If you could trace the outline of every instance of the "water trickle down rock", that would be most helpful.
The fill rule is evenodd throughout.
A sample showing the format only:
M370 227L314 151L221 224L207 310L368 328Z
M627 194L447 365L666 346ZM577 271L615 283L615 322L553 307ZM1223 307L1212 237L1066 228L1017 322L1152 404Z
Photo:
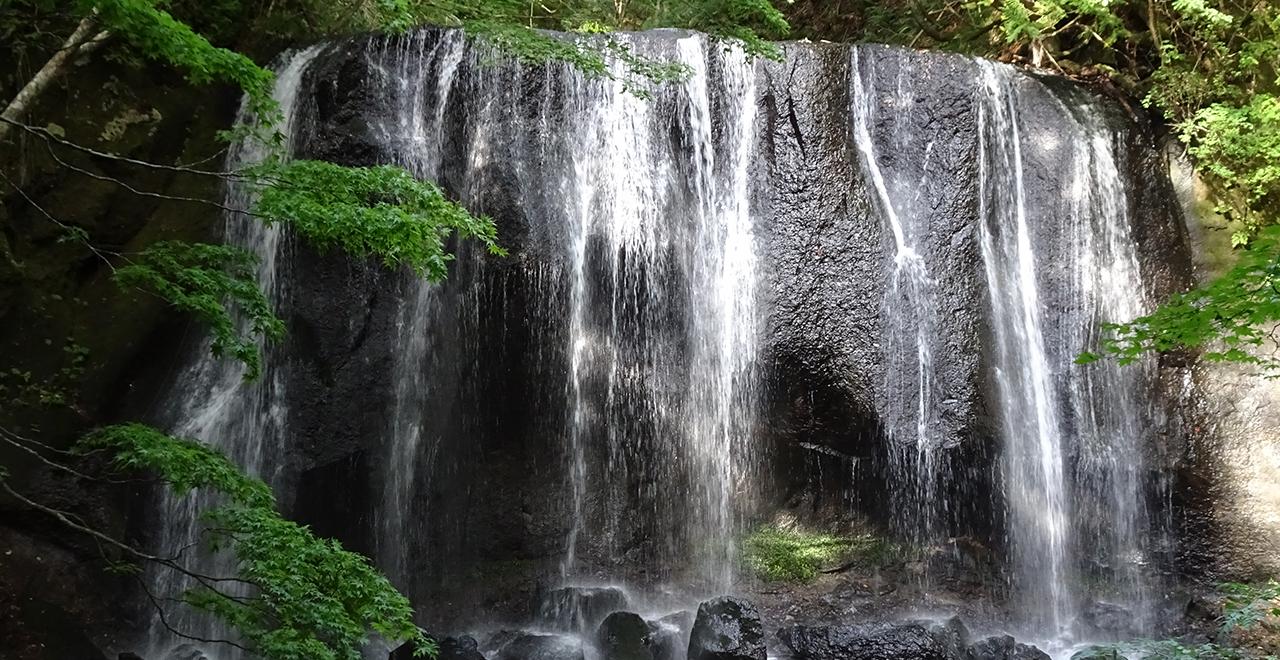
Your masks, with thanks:
M625 609L628 604L626 593L617 587L563 587L548 591L542 597L535 616L535 623L549 629L588 635L594 633L608 615Z

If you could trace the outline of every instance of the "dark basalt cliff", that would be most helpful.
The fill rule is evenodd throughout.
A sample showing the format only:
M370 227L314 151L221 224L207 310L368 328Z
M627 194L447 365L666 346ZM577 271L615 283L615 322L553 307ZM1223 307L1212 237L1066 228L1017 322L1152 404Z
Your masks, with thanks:
M873 115L869 131L880 153L879 168L918 183L912 212L925 224L915 240L934 277L938 318L934 367L939 386L945 535L970 536L997 550L1007 541L1000 470L988 287L976 234L980 217L980 70L964 57L863 46L856 61L846 45L793 45L784 63L757 63L749 193L760 264L760 417L757 425L768 481L754 516L783 510L802 519L831 521L854 511L891 530L900 516L889 494L896 488L881 410L897 392L887 390L885 303L894 242L851 136L851 69L857 61L878 80L891 81L902 109ZM571 523L567 521L564 393L571 388L565 318L571 265L561 248L569 239L556 187L564 156L547 146L556 127L576 125L581 107L561 68L487 69L464 57L440 116L439 179L451 195L494 218L510 257L483 257L465 245L450 277L433 300L431 385L436 393L422 416L438 443L430 463L418 458L414 543L411 592L422 595L475 572L517 561L548 568L563 551ZM377 552L381 486L399 469L385 443L395 397L391 363L397 359L395 301L414 295L408 279L301 248L291 253L292 289L286 306L293 334L280 361L288 372L290 426L284 483L304 520L347 537L352 546ZM1190 263L1182 217L1149 126L1133 119L1127 107L1057 78L1014 73L1026 197L1037 254L1037 278L1047 310L1045 336L1069 335L1074 286L1065 195L1073 172L1051 142L1072 139L1062 128L1079 106L1096 106L1116 136L1129 222L1143 281L1131 283L1156 300L1188 285ZM397 84L434 85L436 34L396 40L354 39L336 44L311 66L300 107L299 155L355 165L412 160L411 137L394 132L405 111L429 117L439 92L425 91L417 111L396 104ZM586 551L587 562L662 577L663 504L646 495L646 436L613 467L630 517L606 546ZM670 350L688 352L678 331L692 288L676 257L637 260L636 269L663 267L664 289L648 291L622 321L670 337ZM1182 437L1181 365L1163 362L1150 400L1157 401L1150 432L1166 438ZM586 266L600 297L622 299L609 278L610 248L587 237ZM666 149L690 144L690 127L677 120L647 138ZM428 82L406 83L393 79L410 59ZM351 517L338 524L324 514L334 497ZM713 140L727 139L717 108L712 91ZM1149 468L1166 471L1180 459L1166 453ZM674 100L661 93L651 103L675 114ZM711 86L719 85L718 58L710 57ZM1052 359L1069 364L1067 347ZM666 307L645 307L645 295Z
M351 165L416 164L419 136L402 133L404 115L439 125L435 175L448 194L496 221L508 258L490 257L463 243L447 281L426 291L410 274L285 240L277 256L288 337L268 355L284 432L263 463L287 515L383 562L404 562L394 576L432 624L447 627L524 610L534 577L554 574L571 538L579 538L574 573L648 582L678 581L689 568L682 548L697 532L676 492L699 492L701 476L670 439L684 411L667 408L676 366L696 360L698 292L709 286L688 263L689 237L677 231L643 248L614 249L606 235L584 233L581 264L566 254L575 230L565 208L573 149L553 137L588 122L580 81L563 67L483 66L470 54L446 67L449 33L428 30L400 38L358 37L328 45L306 72L297 109L295 155ZM937 393L939 537L963 537L998 554L1008 543L990 293L979 239L985 190L1015 185L985 174L981 64L959 56L864 46L791 44L783 61L754 64L753 126L744 163L756 261L752 487L733 514L754 522L784 515L825 525L856 517L887 533L903 534L902 479L883 411L895 409L894 364L885 358L895 241L853 135L851 76L881 83L869 96L895 111L869 111L866 128L895 195L911 190L904 216L915 250L929 266L936 321L928 341ZM1062 129L1084 107L1097 108L1114 138L1141 287L1152 301L1189 286L1191 264L1183 218L1150 127L1123 106L1058 78L1011 72L1022 144L1022 185L1034 243L1047 337L1070 336L1077 291L1065 196L1070 164L1053 145L1075 135ZM94 422L136 416L176 424L188 402L156 394L160 383L184 378L177 364L195 352L186 326L152 306L107 293L106 274L94 262L48 256L58 287L0 289L0 345L22 348L80 327L92 356L105 358L88 395ZM1196 576L1212 570L1215 523L1183 444L1195 419L1184 398L1188 362L1162 357L1150 385L1143 496L1166 508L1175 542L1163 546L1162 567ZM128 590L104 581L92 612L68 609L60 589L88 573L78 568L49 590L32 561L78 566L88 548L30 514L6 508L0 526L26 563L0 556L0 586L30 574L37 579L0 596L0 607L28 608L34 594L96 632L130 625L96 618ZM141 206L43 164L38 202L79 199L107 244L137 246L157 236L199 236L218 221L160 204ZM729 64L719 48L706 43L709 127L681 118L683 99L661 90L650 103L671 121L644 128L654 150L688 153L704 128L717 148L731 145ZM201 98L217 113L165 107L153 136L129 153L163 162L205 156L209 126L229 121L230 105ZM40 477L31 482L141 538L156 528L145 493L97 493ZM51 233L34 231L36 211L10 195L0 220L16 262L54 253ZM576 412L565 402L577 389L606 401L580 414L605 420L583 438L588 498L575 506L567 451ZM594 338L638 335L642 347L615 346L615 374L574 372L575 331ZM665 218L697 204L699 163L691 156L672 165L670 193L650 213ZM388 489L408 473L403 530L389 529ZM394 444L407 405L424 447L405 458ZM108 304L93 316L46 302L51 293ZM413 335L425 343L413 384L398 377ZM179 177L138 186L196 196L209 192ZM681 34L655 33L648 47L667 53ZM24 622L58 620L44 610L15 619ZM1051 356L1057 365L1070 363L1070 346ZM618 445L601 428L625 427ZM0 285L18 278L1 263ZM54 307L57 323L33 320ZM447 97L435 79L453 75ZM32 639L50 637L27 622ZM706 168L724 177L724 162Z

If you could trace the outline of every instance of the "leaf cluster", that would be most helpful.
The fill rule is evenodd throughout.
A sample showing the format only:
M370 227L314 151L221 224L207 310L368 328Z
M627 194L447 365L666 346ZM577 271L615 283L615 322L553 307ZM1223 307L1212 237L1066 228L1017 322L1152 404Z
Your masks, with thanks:
M496 242L496 230L491 218L476 216L447 198L433 182L417 180L405 170L393 166L347 167L319 161L270 159L245 171L254 181L259 195L254 212L269 224L283 223L320 250L338 247L355 256L376 256L390 268L403 263L434 282L446 277L448 261L454 257L445 250L445 239L451 235L481 240L494 255L507 254Z
M247 366L246 381L260 378L262 365L256 337L277 340L283 336L284 324L274 315L269 302L257 283L255 267L259 261L255 254L234 246L172 241L162 241L153 244L131 258L129 263L116 269L113 278L119 285L149 291L164 299L178 309L191 314L208 326L213 336L212 351L216 356L229 355ZM242 332L233 316L236 311L245 319L249 329Z
M0 372L0 396L7 405L27 407L74 406L74 391L85 371L89 350L69 336L62 347L66 359L50 377L38 377L30 371L12 367L6 372ZM46 345L52 345L54 341L45 339Z
M108 451L116 468L125 472L147 471L157 474L179 497L198 491L219 494L221 502L202 513L212 551L233 553L237 570L234 576L201 578L180 599L188 605L211 613L238 629L242 643L267 660L358 660L371 632L390 639L415 641L416 655L435 655L435 644L413 623L411 605L363 556L344 550L337 541L316 538L308 528L283 519L275 510L275 499L264 482L248 476L217 450L197 442L172 437L144 424L127 424L103 428L83 438L74 448L77 453ZM248 590L233 589L234 585L248 585Z
M617 31L669 28L700 30L728 44L739 44L750 57L781 58L781 50L765 39L785 36L790 28L784 16L767 0L698 0L687 2L666 2L650 0L553 0L530 4L521 0L419 0L414 9L423 22L463 26L469 34L494 47L500 54L514 57L525 64L540 64L550 61L564 62L592 77L617 78L609 63L622 63L621 81L627 91L647 99L646 85L686 79L690 73L685 66L637 54L623 40L610 36ZM565 34L550 34L545 30L562 30Z
M1246 348L1260 346L1270 335L1265 325L1280 316L1280 226L1274 225L1267 228L1243 251L1237 264L1221 278L1187 293L1175 295L1151 314L1125 323L1103 325L1113 333L1102 340L1103 350L1118 359L1119 364L1129 364L1139 359L1143 353L1209 345L1212 340L1220 340L1223 347L1203 352L1203 358L1213 361L1230 361L1254 364L1271 369L1280 367L1280 361L1272 357L1259 357ZM1101 355L1083 352L1075 362L1083 364L1099 360Z
M274 78L270 71L258 66L248 57L230 50L214 46L205 38L150 0L74 0L82 15L93 15L101 26L125 42L144 58L163 61L185 72L189 81L194 84L205 84L216 81L236 83L246 94L250 108L255 114L272 122L279 120L278 108L271 95Z
M1259 623L1267 616L1280 616L1280 583L1271 580L1264 584L1225 583L1218 586L1219 591L1225 594L1226 598L1223 605L1222 626L1225 631L1235 628L1249 628Z

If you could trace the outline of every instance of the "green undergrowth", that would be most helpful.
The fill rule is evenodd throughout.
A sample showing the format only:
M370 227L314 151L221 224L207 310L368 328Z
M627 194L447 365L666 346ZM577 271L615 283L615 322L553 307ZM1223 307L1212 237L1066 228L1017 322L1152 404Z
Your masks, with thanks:
M1070 660L1242 660L1254 658L1265 660L1276 660L1275 654L1265 655L1234 646L1213 643L1187 644L1176 639L1158 640L1145 639L1088 647L1074 654ZM1223 611L1218 620L1220 638L1231 639L1233 631L1249 629L1263 622L1266 617L1280 616L1280 583L1273 580L1263 584L1223 583L1216 588L1223 596Z
M1243 655L1237 649L1213 644L1189 645L1173 640L1139 640L1139 641L1090 647L1073 654L1070 660L1240 660L1248 656Z
M816 579L820 572L859 568L875 568L891 562L904 554L904 549L898 544L871 534L842 535L822 532L809 532L772 526L760 527L747 536L742 545L743 564L762 580L773 582L810 582Z

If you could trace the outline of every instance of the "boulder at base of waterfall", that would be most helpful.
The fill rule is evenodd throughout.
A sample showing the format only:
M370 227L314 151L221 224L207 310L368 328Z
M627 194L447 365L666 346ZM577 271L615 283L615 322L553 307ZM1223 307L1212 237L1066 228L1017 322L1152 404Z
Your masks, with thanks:
M925 623L914 622L905 624L874 624L814 627L792 626L779 631L778 636L789 649L796 660L957 660L952 642L947 635L938 633L946 628L934 626L932 630Z
M484 656L478 649L478 644L473 637L464 635L459 637L446 637L437 639L439 652L435 660L485 660ZM412 642L407 642L390 653L389 660L416 660L413 655L414 647Z
M974 643L969 647L966 660L1050 660L1050 656L1033 645L1016 642L1013 637L1006 635L989 637Z
M952 617L941 624L925 622L918 622L929 630L930 634L943 650L947 658L963 658L967 652L970 642L970 636L967 627L959 617Z
M694 613L690 611L682 611L665 616L658 620L648 622L650 633L650 641L649 648L653 655L654 660L686 660L689 632L694 624Z
M496 655L496 660L584 660L584 653L582 645L578 639L564 635L522 634L509 641Z
M608 614L626 609L628 602L626 594L618 587L563 587L547 591L540 597L535 619L537 623L547 628L586 635L594 632Z
M763 626L756 608L750 601L732 597L719 597L700 604L690 636L687 660L765 660L766 654Z
M1116 641L1130 639L1138 635L1133 613L1126 608L1117 604L1095 601L1088 604L1081 614L1079 621L1080 633L1086 639L1093 641Z
M606 617L599 626L596 636L596 645L600 652L602 660L655 660L650 647L653 641L650 625L639 615L629 612L614 612Z

